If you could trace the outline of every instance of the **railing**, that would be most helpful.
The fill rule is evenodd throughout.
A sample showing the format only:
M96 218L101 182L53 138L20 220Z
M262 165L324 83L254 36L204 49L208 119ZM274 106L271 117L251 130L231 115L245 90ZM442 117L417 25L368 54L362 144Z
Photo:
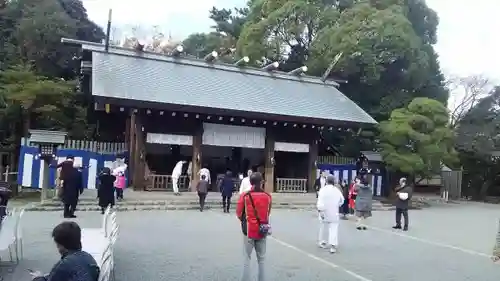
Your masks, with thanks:
M172 179L172 175L158 175L152 174L147 176L147 180L146 189L148 191L173 191ZM179 191L189 191L188 181L188 177L186 176L181 176L178 181Z
M307 191L307 179L285 178L277 178L276 183L276 192L283 193L306 193Z
M3 181L11 183L16 182L17 178L18 172L12 171L9 166L8 165L4 167L0 167L1 172L0 175L0 180Z
M67 149L82 150L105 154L122 153L126 151L126 144L117 142L103 142L83 140L72 140L70 139L65 141L65 144L58 147L58 149ZM32 146L30 143L29 138L21 138L21 145L28 146Z
M2 181L8 184L10 189L12 190L13 194L17 194L21 191L22 187L21 185L17 185L16 183L18 174L18 172L12 171L8 165L4 167L0 167L0 181Z
M333 156L318 156L317 161L317 163L324 164L333 164L342 165L355 164L356 160L357 159L347 157Z

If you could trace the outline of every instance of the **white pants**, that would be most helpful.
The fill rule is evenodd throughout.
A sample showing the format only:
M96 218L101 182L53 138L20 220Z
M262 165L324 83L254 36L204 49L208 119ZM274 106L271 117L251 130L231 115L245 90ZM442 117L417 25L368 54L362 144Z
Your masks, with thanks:
M325 243L332 246L338 246L338 234L339 222L320 222L319 233L319 242L321 243Z
M173 189L174 193L179 193L179 188L178 186L179 178L175 177L172 177L172 181Z

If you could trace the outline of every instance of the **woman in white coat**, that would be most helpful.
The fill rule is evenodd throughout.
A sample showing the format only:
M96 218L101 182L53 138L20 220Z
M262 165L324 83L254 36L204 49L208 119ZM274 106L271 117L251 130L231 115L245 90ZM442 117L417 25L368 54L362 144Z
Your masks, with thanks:
M320 225L319 234L319 246L326 249L328 245L331 253L336 253L338 245L338 231L340 220L339 208L343 203L345 199L338 185L338 181L333 175L328 175L326 179L326 185L319 190L317 203L317 207L319 214Z

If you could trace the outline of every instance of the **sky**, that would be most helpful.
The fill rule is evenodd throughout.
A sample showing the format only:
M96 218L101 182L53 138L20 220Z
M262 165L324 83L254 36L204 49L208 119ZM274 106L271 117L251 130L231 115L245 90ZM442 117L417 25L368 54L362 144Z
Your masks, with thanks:
M500 84L500 18L497 13L500 9L500 0L484 0L466 1L446 0L426 0L427 4L437 12L440 18L440 24L438 28L438 43L434 46L439 55L440 64L446 76L458 76L483 75ZM165 0L145 0L135 1L113 0L83 0L90 18L102 26L106 26L108 9L113 7L113 25L125 29L135 26L148 27L159 26L165 34L170 33L174 39L181 40L193 32L208 32L212 23L208 16L208 11L214 6L221 8L243 7L245 0L183 0L179 1Z

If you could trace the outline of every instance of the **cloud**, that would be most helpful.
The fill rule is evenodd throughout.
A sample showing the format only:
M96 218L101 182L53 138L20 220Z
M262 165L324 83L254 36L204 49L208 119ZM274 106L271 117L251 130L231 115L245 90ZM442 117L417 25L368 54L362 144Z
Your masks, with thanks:
M432 8L437 11L440 19L440 24L438 28L438 42L435 47L439 55L441 66L444 72L449 76L466 76L480 74L487 76L491 79L500 81L500 51L500 41L495 34L498 34L498 28L500 25L500 17L496 14L500 9L500 1L496 0L477 0L471 5L460 4L455 1L449 0L427 0L427 4Z
M159 26L162 30L167 32L170 30L172 33L182 37L186 36L190 33L198 30L205 31L209 29L211 23L208 17L209 11L212 7L217 5L217 0L180 0L176 1L154 0L129 1L117 0L104 1L100 0L84 0L84 5L91 19L100 25L105 26L107 22L108 12L109 7L113 10L112 21L113 27L123 27L140 26L145 28L149 28L153 26Z

